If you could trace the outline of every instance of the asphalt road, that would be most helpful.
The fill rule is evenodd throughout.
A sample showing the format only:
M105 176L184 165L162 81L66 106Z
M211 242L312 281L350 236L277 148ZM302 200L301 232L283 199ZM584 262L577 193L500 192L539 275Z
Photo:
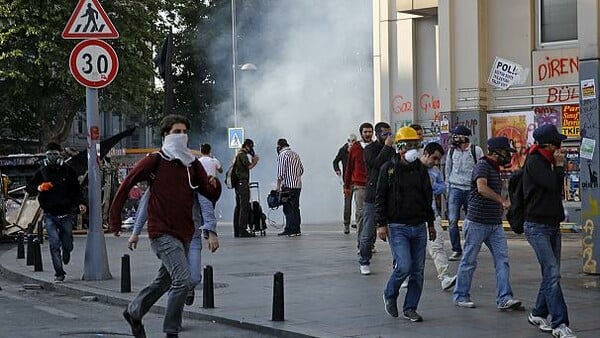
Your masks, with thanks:
M122 308L92 301L86 301L66 295L37 288L24 287L24 285L7 280L0 274L0 337L28 338L49 337L122 337L131 336L129 327L122 317ZM184 319L181 337L275 337L213 322L188 319ZM162 315L148 313L144 318L144 323L149 337L164 337L162 330Z

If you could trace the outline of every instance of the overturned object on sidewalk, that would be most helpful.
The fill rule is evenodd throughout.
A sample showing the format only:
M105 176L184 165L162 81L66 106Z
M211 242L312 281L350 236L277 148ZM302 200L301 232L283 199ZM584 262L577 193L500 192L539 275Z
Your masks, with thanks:
M275 209L287 202L289 199L289 194L286 192L274 190L271 190L268 196L267 197L267 204L269 208L274 209Z

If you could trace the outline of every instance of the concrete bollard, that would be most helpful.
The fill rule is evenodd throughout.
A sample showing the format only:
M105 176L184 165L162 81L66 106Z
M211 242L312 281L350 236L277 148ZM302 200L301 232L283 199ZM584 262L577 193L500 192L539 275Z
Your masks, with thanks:
M37 226L37 237L39 241L40 245L43 245L44 241L43 228L43 221L39 220Z
M25 257L24 238L24 233L21 231L20 231L17 236L17 245L18 243L17 252L17 259L24 259Z
M37 272L39 271L43 271L43 266L41 250L41 246L38 240L34 238L33 242L34 252L34 271Z
M208 265L204 267L203 278L203 308L214 308L214 291L213 274L213 270L212 266Z
M284 321L284 281L282 272L276 272L274 275L273 298L272 311L272 321Z
M27 266L31 266L34 265L34 249L33 240L34 236L32 234L28 234L27 237L27 253L26 264Z
M121 277L121 293L131 292L131 283L130 262L130 255L126 254L122 256Z

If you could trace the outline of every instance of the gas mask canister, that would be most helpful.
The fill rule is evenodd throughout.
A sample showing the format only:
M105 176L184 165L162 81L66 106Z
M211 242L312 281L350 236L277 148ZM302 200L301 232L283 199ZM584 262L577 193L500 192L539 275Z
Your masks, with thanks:
M46 152L46 161L47 165L62 165L63 160L61 155L59 151L54 150L50 150Z
M498 164L503 167L508 165L511 161L511 154L507 152L504 152L496 151L496 153L498 156Z

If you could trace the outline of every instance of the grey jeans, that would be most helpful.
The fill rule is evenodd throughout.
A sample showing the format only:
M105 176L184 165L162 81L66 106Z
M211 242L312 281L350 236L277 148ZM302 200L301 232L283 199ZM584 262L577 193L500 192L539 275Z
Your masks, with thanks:
M169 235L163 235L159 237L151 240L151 247L162 263L154 280L139 292L135 298L128 304L128 312L133 318L141 320L154 304L165 292L169 291L163 326L164 333L178 333L181 326L183 308L187 293L191 287L190 280L190 273L184 245L180 240Z

